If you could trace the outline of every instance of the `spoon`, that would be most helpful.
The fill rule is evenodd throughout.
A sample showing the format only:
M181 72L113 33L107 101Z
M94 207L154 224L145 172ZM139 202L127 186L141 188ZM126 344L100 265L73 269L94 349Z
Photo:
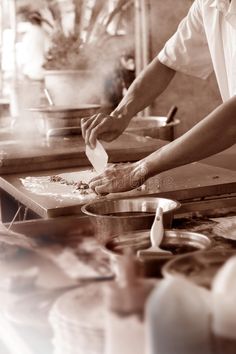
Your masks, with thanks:
M50 94L47 88L44 88L44 92L50 106L54 106L54 103Z
M142 250L139 250L137 255L143 257L151 257L159 255L157 254L164 255L169 255L173 254L169 251L164 250L159 247L163 238L164 234L163 219L163 210L161 207L157 207L156 212L155 218L151 228L150 234L151 246L150 248Z
M176 114L178 109L177 106L173 105L170 109L167 115L166 124L166 125L172 122L174 118L174 117Z

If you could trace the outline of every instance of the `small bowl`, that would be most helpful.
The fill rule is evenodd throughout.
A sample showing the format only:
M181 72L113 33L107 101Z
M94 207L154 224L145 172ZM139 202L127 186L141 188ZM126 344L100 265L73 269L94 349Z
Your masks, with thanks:
M187 278L196 284L207 288L211 288L212 281L217 272L226 261L231 257L236 255L236 250L208 250L204 251L200 251L190 255L190 254L179 256L174 259L169 261L163 268L163 276L173 276L178 275Z
M124 198L94 201L86 204L81 208L82 212L89 217L94 227L95 234L99 241L103 244L113 236L123 233L127 231L150 229L154 220L157 207L162 207L163 211L163 222L165 228L170 228L172 223L174 212L180 207L180 203L174 200L164 198L148 197L138 197L136 198Z
M162 268L166 262L176 258L178 255L191 253L190 258L194 252L208 249L211 245L211 241L207 236L203 234L180 230L165 230L164 236L160 247L164 250L172 251L172 254L163 254L157 253L154 257L154 255L146 257L146 256L137 257L140 274L147 277L162 277ZM138 250L143 250L148 248L151 246L150 239L150 230L142 230L123 234L120 236L116 236L106 243L103 249L107 253L108 253L112 261L116 264L123 256L127 249L131 249L136 255Z
M180 120L176 119L175 119L171 122L167 124L166 125L167 117L161 116L149 116L147 117L134 117L129 124L126 131L132 133L143 136L148 136L157 139L167 140L169 141L173 140L174 136L174 130L176 126L180 124Z

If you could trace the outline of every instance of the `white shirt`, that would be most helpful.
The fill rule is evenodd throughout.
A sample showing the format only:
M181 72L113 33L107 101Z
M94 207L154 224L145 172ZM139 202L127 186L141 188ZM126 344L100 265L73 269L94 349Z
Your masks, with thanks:
M167 42L164 47L158 55L159 60L164 64L178 71L194 76L205 79L214 69L223 101L224 101L236 94L236 0L219 0L195 0L187 15L181 22L176 32Z

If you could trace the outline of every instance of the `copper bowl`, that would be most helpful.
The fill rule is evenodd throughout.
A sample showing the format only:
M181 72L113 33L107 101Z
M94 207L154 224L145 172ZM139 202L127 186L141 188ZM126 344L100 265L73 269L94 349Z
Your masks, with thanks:
M148 256L141 256L137 257L140 274L146 277L162 277L162 267L169 261L177 258L178 255L185 254L189 254L189 257L192 257L193 253L202 250L208 249L211 245L211 241L206 235L194 232L172 229L174 230L165 230L164 236L160 247L164 250L172 251L172 254L164 254L156 253L156 255ZM128 249L133 251L136 255L139 250L143 250L148 248L151 246L150 239L150 230L142 230L140 231L128 232L114 237L106 243L103 248L106 253L108 253L112 261L116 264L123 256Z
M154 220L156 209L158 206L163 208L163 220L165 228L170 228L175 211L180 207L180 203L172 199L152 197L138 197L134 198L130 198L106 199L94 201L86 204L81 208L82 212L89 217L94 228L95 234L99 241L103 244L113 236L123 233L127 231L150 229Z

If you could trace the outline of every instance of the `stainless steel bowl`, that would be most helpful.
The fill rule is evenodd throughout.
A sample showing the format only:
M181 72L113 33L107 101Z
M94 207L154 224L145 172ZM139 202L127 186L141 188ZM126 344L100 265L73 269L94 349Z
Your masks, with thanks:
M165 140L172 141L174 137L174 130L177 125L179 125L180 121L181 120L175 119L171 122L167 124L166 123L167 117L157 116L149 116L147 117L136 117L132 119L127 128L126 131L132 133L143 136L148 136L153 138Z
M60 129L63 136L63 128L70 128L75 127L80 128L76 130L79 134L81 131L80 125L81 123L81 119L85 117L91 116L97 113L100 109L100 105L90 104L82 104L77 107L55 106L44 106L32 108L29 109L31 112L38 113L38 117L39 121L40 129L42 133L47 134L49 130L56 129ZM69 131L68 129L65 129L65 133Z
M136 198L105 199L97 201L94 201L84 205L81 209L84 214L88 215L94 227L96 236L101 243L104 243L115 235L119 235L127 231L150 229L153 222L156 210L158 206L163 208L163 220L165 228L170 228L175 210L180 207L180 203L174 200L164 198L148 197Z
M211 284L214 277L217 272L224 263L231 257L236 255L236 250L228 250L219 249L215 250L208 250L197 252L194 254L188 254L179 256L169 261L163 268L163 275L168 276L180 275L189 279L195 283L195 284L209 288L211 288Z
M192 257L192 253L200 250L205 250L209 248L211 244L210 240L206 235L198 233L180 230L165 230L164 236L160 247L165 250L169 250L173 254L165 254L155 253L157 255L137 257L140 273L145 276L152 277L161 277L161 273L163 265L170 260L175 259L178 255L191 253L188 257ZM103 248L106 253L108 253L114 263L118 262L127 250L130 249L136 254L140 250L144 250L151 246L150 239L150 230L140 230L142 231L129 232L113 237L111 240L107 241Z

